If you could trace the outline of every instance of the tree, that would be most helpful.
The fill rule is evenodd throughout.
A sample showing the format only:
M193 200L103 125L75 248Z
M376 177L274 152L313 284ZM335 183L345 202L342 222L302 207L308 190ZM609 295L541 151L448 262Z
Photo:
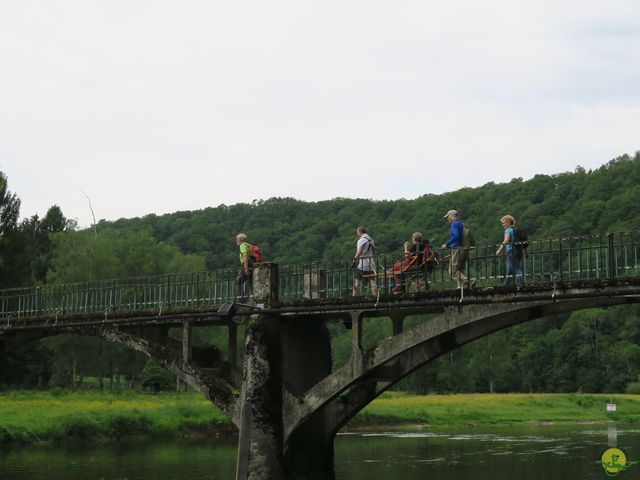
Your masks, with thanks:
M20 208L20 201L17 196L9 191L7 176L0 171L0 289L25 285L29 278L29 260L24 249L23 235L18 228L18 223Z
M29 240L25 245L25 249L31 249L30 255L32 258L32 275L35 281L41 282L45 279L47 272L51 267L52 251L51 235L55 233L75 228L75 223L67 219L63 214L59 206L53 205L42 219L35 215L21 223L20 228Z
M8 189L8 181L6 175L2 172L0 172L0 238L4 239L8 235L15 231L18 223L20 205L20 201L15 194L11 193Z
M53 354L46 346L39 342L23 346L17 349L0 356L0 385L0 389L9 388L39 388L48 385L51 377L53 360Z
M149 360L145 366L139 377L140 382L144 388L149 389L156 393L162 390L169 390L175 383L175 376L174 376L151 360Z
M149 229L122 233L112 229L102 229L96 238L93 232L87 230L81 231L69 230L52 235L53 251L50 263L51 267L47 274L47 283L82 282L92 279L126 278L184 271L204 270L204 259L197 255L185 255L175 246L156 241Z

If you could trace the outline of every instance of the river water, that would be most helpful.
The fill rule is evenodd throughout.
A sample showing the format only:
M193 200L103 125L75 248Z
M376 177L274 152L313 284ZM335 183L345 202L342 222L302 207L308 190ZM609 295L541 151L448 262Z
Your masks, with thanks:
M612 446L620 448L632 462L640 459L640 430L617 425L529 426L430 431L424 430L403 431L355 432L340 434L335 442L337 480L395 480L454 479L458 480L599 479L607 478L599 462L603 452ZM221 439L213 441L147 442L60 445L0 449L0 479L27 480L233 480L235 476L236 446L233 440ZM640 463L620 474L617 478L640 478Z

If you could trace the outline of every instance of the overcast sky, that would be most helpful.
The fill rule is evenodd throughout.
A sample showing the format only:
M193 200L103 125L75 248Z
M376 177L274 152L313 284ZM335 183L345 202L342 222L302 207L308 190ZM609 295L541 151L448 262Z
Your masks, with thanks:
M408 198L521 177L599 166L616 156L640 150L640 2L636 0L557 0L553 2L507 0L391 1L303 1L0 0L0 170L9 176L10 189L22 199L22 216L41 215L54 203L83 227L92 222L85 191L99 220L203 208L281 195L316 201L335 197Z

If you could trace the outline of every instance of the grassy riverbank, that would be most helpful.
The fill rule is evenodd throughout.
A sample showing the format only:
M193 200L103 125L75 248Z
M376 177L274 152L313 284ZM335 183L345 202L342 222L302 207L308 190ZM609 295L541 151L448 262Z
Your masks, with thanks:
M620 394L613 395L605 394L473 394L417 396L400 393L387 393L368 406L351 422L351 426L385 424L405 424L409 423L433 426L455 426L517 423L522 422L604 422L610 420L626 422L640 422L640 395ZM617 404L617 413L606 412L606 405L611 400Z
M62 392L14 392L0 395L0 444L23 444L83 439L113 439L140 435L156 438L168 438L215 432L228 433L234 430L230 422L197 393L152 395L129 392L114 394L91 392L66 393ZM603 422L611 419L624 422L640 422L640 395L538 394L501 394L439 395L417 396L398 393L387 393L367 407L351 422L350 427L386 425L419 424L437 428L503 424L522 422ZM617 404L618 413L606 413L606 404L611 398Z
M131 392L116 394L92 392L65 393L29 392L15 392L8 394L0 395L0 443L36 443L42 441L60 441L68 439L113 439L141 435L159 438L193 434L208 431L232 432L232 427L227 418L200 395L195 393L150 395Z

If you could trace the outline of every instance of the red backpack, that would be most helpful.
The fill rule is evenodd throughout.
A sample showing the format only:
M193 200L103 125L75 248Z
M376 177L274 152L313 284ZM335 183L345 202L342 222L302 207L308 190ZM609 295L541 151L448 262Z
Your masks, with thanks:
M249 245L249 254L252 258L255 263L259 263L262 262L262 253L260 249L257 245Z
M425 240L423 244L422 254L423 252L422 264L419 266L426 268L427 271L430 272L433 270L438 262L438 252L431 247L429 241Z

